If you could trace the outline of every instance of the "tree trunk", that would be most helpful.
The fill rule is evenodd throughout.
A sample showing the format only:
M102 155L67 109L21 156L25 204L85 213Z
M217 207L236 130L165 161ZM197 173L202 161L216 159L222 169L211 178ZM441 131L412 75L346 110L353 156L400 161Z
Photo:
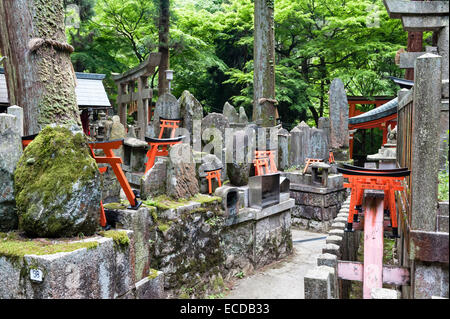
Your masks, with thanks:
M24 135L37 134L44 126L52 123L63 124L76 124L81 126L81 122L75 94L76 80L70 58L70 54L74 49L66 43L64 20L63 0L48 1L44 0L0 0L0 50L6 58L4 63L8 92L11 106L15 104L24 108Z
M274 105L275 103L275 51L274 28L274 0L254 0L254 78L253 121L265 127L270 127L276 124L277 113Z
M159 51L161 54L161 58L159 66L158 87L158 95L160 96L166 92L170 83L167 81L165 71L169 69L170 65L169 46L169 36L170 14L169 7L170 9L170 0L159 0Z

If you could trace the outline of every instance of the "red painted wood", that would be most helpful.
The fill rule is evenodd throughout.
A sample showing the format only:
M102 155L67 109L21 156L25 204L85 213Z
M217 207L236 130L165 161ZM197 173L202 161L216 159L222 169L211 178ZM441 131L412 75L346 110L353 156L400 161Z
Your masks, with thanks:
M363 264L359 262L338 261L337 273L339 278L344 280L361 281L363 280Z
M337 266L337 270L338 278L345 280L359 281L363 281L364 275L364 266L362 262L339 261ZM382 271L382 277L383 283L397 285L410 285L410 273L408 268L397 267L393 266L383 266Z
M371 290L374 288L382 288L383 279L383 215L384 204L382 198L366 197L364 206L365 210L364 215L365 220L364 225L364 264L363 287L363 299L371 299Z

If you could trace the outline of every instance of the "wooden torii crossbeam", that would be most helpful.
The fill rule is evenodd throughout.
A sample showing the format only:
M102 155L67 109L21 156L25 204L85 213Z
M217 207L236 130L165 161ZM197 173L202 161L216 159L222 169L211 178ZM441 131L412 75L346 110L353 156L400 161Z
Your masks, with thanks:
M349 165L344 168L338 168L338 172L343 174L344 178L348 179L350 183L345 183L344 187L351 188L351 196L347 231L352 231L353 216L357 213L356 205L360 203L360 209L363 213L364 219L364 263L357 262L341 261L338 262L338 277L341 279L363 281L363 299L371 299L371 292L373 288L382 288L383 283L399 285L405 285L409 284L409 271L407 268L388 266L383 266L383 248L385 201L389 202L390 217L392 229L397 229L397 217L395 203L395 190L402 191L403 189L401 182L411 172L404 168L389 170L366 169Z

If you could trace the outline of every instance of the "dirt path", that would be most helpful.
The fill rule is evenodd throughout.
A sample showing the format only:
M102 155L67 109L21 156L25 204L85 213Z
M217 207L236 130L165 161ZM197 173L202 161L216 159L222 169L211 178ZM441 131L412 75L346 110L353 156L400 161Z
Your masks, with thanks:
M226 294L225 299L302 299L304 298L303 278L309 269L313 268L316 264L317 256L321 254L322 247L325 243L326 234L315 233L311 232L292 229L292 235L294 251L292 255L280 262L267 266L248 277L236 281L234 287Z

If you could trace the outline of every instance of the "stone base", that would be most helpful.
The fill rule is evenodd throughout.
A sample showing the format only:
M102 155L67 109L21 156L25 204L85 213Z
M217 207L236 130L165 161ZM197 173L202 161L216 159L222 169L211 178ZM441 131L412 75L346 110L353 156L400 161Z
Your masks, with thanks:
M150 276L143 279L136 283L135 287L123 296L120 297L120 299L165 299L164 288L164 276L163 272L155 271L155 276Z
M4 256L0 256L0 299L112 299L126 294L134 285L134 276L131 262L134 257L131 245L117 245L112 238L96 236L80 242L94 242L98 244L90 248L82 248L69 252L63 252L46 255ZM42 278L30 277L33 270L42 274ZM128 238L133 242L133 232L127 231Z
M329 179L328 187L324 187L314 186L308 183L310 174L302 175L298 173L288 173L287 177L291 179L290 192L290 197L295 199L295 206L292 210L292 224L302 229L320 232L327 232L331 227L332 221L337 215L342 204L347 196L347 190L343 188L343 180L342 175L331 175Z

